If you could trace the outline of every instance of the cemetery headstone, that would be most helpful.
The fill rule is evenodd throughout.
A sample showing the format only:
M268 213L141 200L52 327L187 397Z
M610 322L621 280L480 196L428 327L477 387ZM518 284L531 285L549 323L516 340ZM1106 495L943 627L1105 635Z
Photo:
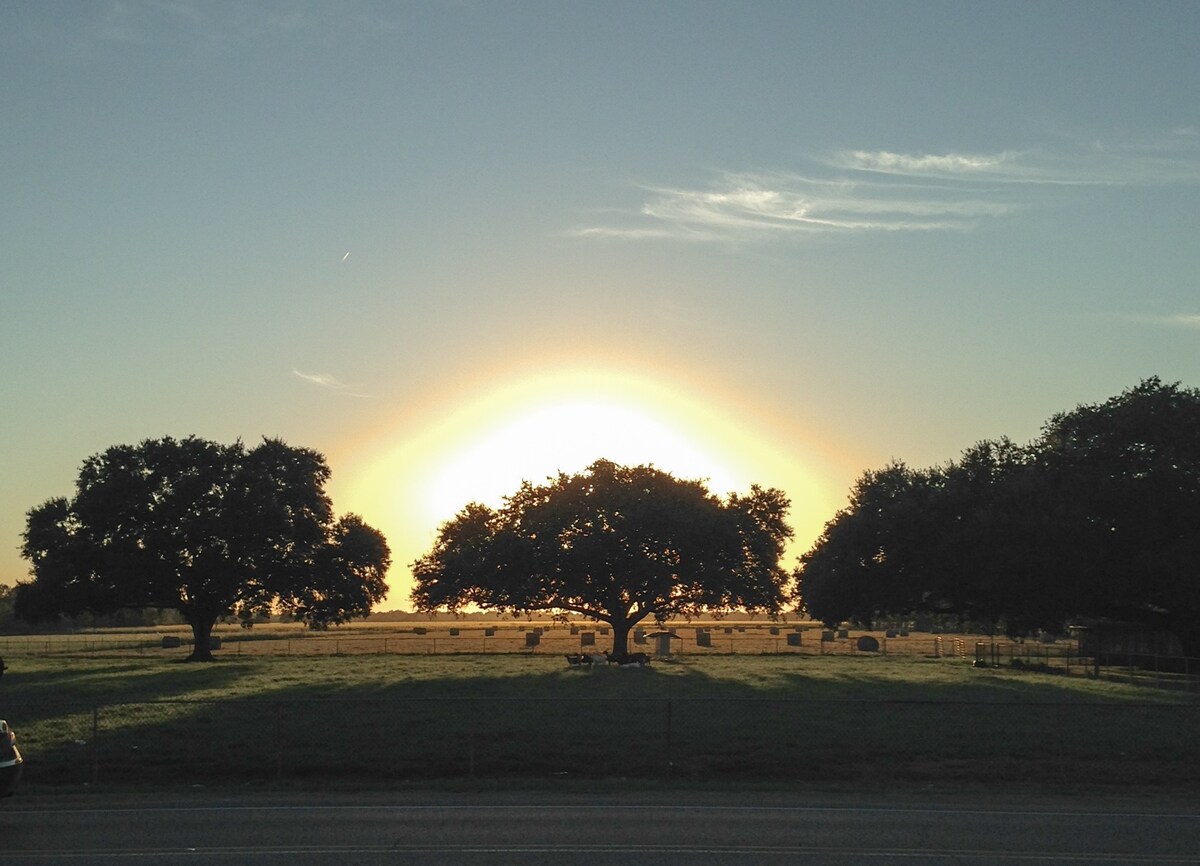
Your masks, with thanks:
M868 635L862 635L857 641L857 650L865 652L877 652L880 647L879 641L875 637Z

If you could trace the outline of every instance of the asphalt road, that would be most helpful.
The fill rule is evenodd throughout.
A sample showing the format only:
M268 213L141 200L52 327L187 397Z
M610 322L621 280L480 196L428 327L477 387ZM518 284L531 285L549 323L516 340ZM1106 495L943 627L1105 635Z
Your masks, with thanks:
M605 866L609 864L847 864L1023 864L1200 864L1200 805L1193 799L1138 796L1119 800L1057 797L996 803L985 793L912 803L897 794L874 796L666 790L632 794L539 792L327 795L228 795L201 791L148 795L33 796L8 800L0 809L0 861L7 866L58 864L188 864L296 864L350 866L357 864L538 864Z

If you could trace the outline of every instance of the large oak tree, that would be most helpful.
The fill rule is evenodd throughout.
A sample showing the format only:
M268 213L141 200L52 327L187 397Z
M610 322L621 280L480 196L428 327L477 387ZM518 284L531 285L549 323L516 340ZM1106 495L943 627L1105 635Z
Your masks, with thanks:
M177 609L193 629L195 660L211 660L209 635L220 616L235 615L246 621L263 612L284 611L317 628L365 615L385 595L390 554L384 536L353 514L335 520L324 486L331 473L321 453L268 438L249 450L241 442L225 445L193 437L180 440L168 438L112 447L87 459L80 470L74 498L54 498L29 511L22 552L32 565L33 580L18 584L15 608L24 619L43 620L90 611L103 614L126 608Z
M790 503L780 490L753 487L749 495L714 496L701 481L683 480L651 466L626 467L600 459L578 474L561 473L540 486L526 482L497 509L471 503L441 528L432 550L413 564L415 605L422 611L455 610L468 605L520 613L545 612L560 616L574 614L611 625L615 656L627 655L629 630L648 617L660 623L674 616L742 609L778 614L787 600L788 574L779 561L791 532L785 518Z
M852 490L850 504L831 521L814 547L801 558L799 589L810 614L827 621L920 613L948 614L1001 625L1014 635L1038 628L1057 629L1073 618L1127 622L1174 632L1190 656L1200 653L1200 393L1152 378L1106 401L1054 415L1035 441L1020 447L1005 439L980 443L946 466L914 471L900 464L863 475Z

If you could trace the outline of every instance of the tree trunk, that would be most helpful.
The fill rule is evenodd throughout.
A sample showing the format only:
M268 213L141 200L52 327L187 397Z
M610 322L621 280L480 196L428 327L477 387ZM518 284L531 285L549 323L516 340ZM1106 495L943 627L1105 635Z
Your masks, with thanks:
M612 654L613 658L619 661L625 659L628 655L628 639L632 624L630 620L626 618L614 618L609 621L613 631L613 647Z
M216 660L211 651L211 635L215 622L215 617L189 617L189 622L193 635L193 650L186 660L192 662L211 662Z

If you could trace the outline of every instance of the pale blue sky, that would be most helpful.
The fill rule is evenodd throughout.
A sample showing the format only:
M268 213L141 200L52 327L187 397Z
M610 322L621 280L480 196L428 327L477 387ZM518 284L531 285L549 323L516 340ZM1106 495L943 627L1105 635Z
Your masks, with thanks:
M394 539L397 588L419 550L356 490L389 436L400 443L446 423L460 401L486 399L522 377L610 367L691 397L808 468L831 499L790 490L804 547L860 471L898 457L920 466L947 460L982 437L1031 438L1050 413L1110 396L1150 375L1200 386L1200 3L418 2L2 2L0 6L0 362L4 415L0 436L0 583L25 577L17 551L26 509L70 490L81 460L113 443L191 433L222 440L276 436L325 451L333 466L335 507L359 510ZM403 532L428 540L433 526L405 526Z

